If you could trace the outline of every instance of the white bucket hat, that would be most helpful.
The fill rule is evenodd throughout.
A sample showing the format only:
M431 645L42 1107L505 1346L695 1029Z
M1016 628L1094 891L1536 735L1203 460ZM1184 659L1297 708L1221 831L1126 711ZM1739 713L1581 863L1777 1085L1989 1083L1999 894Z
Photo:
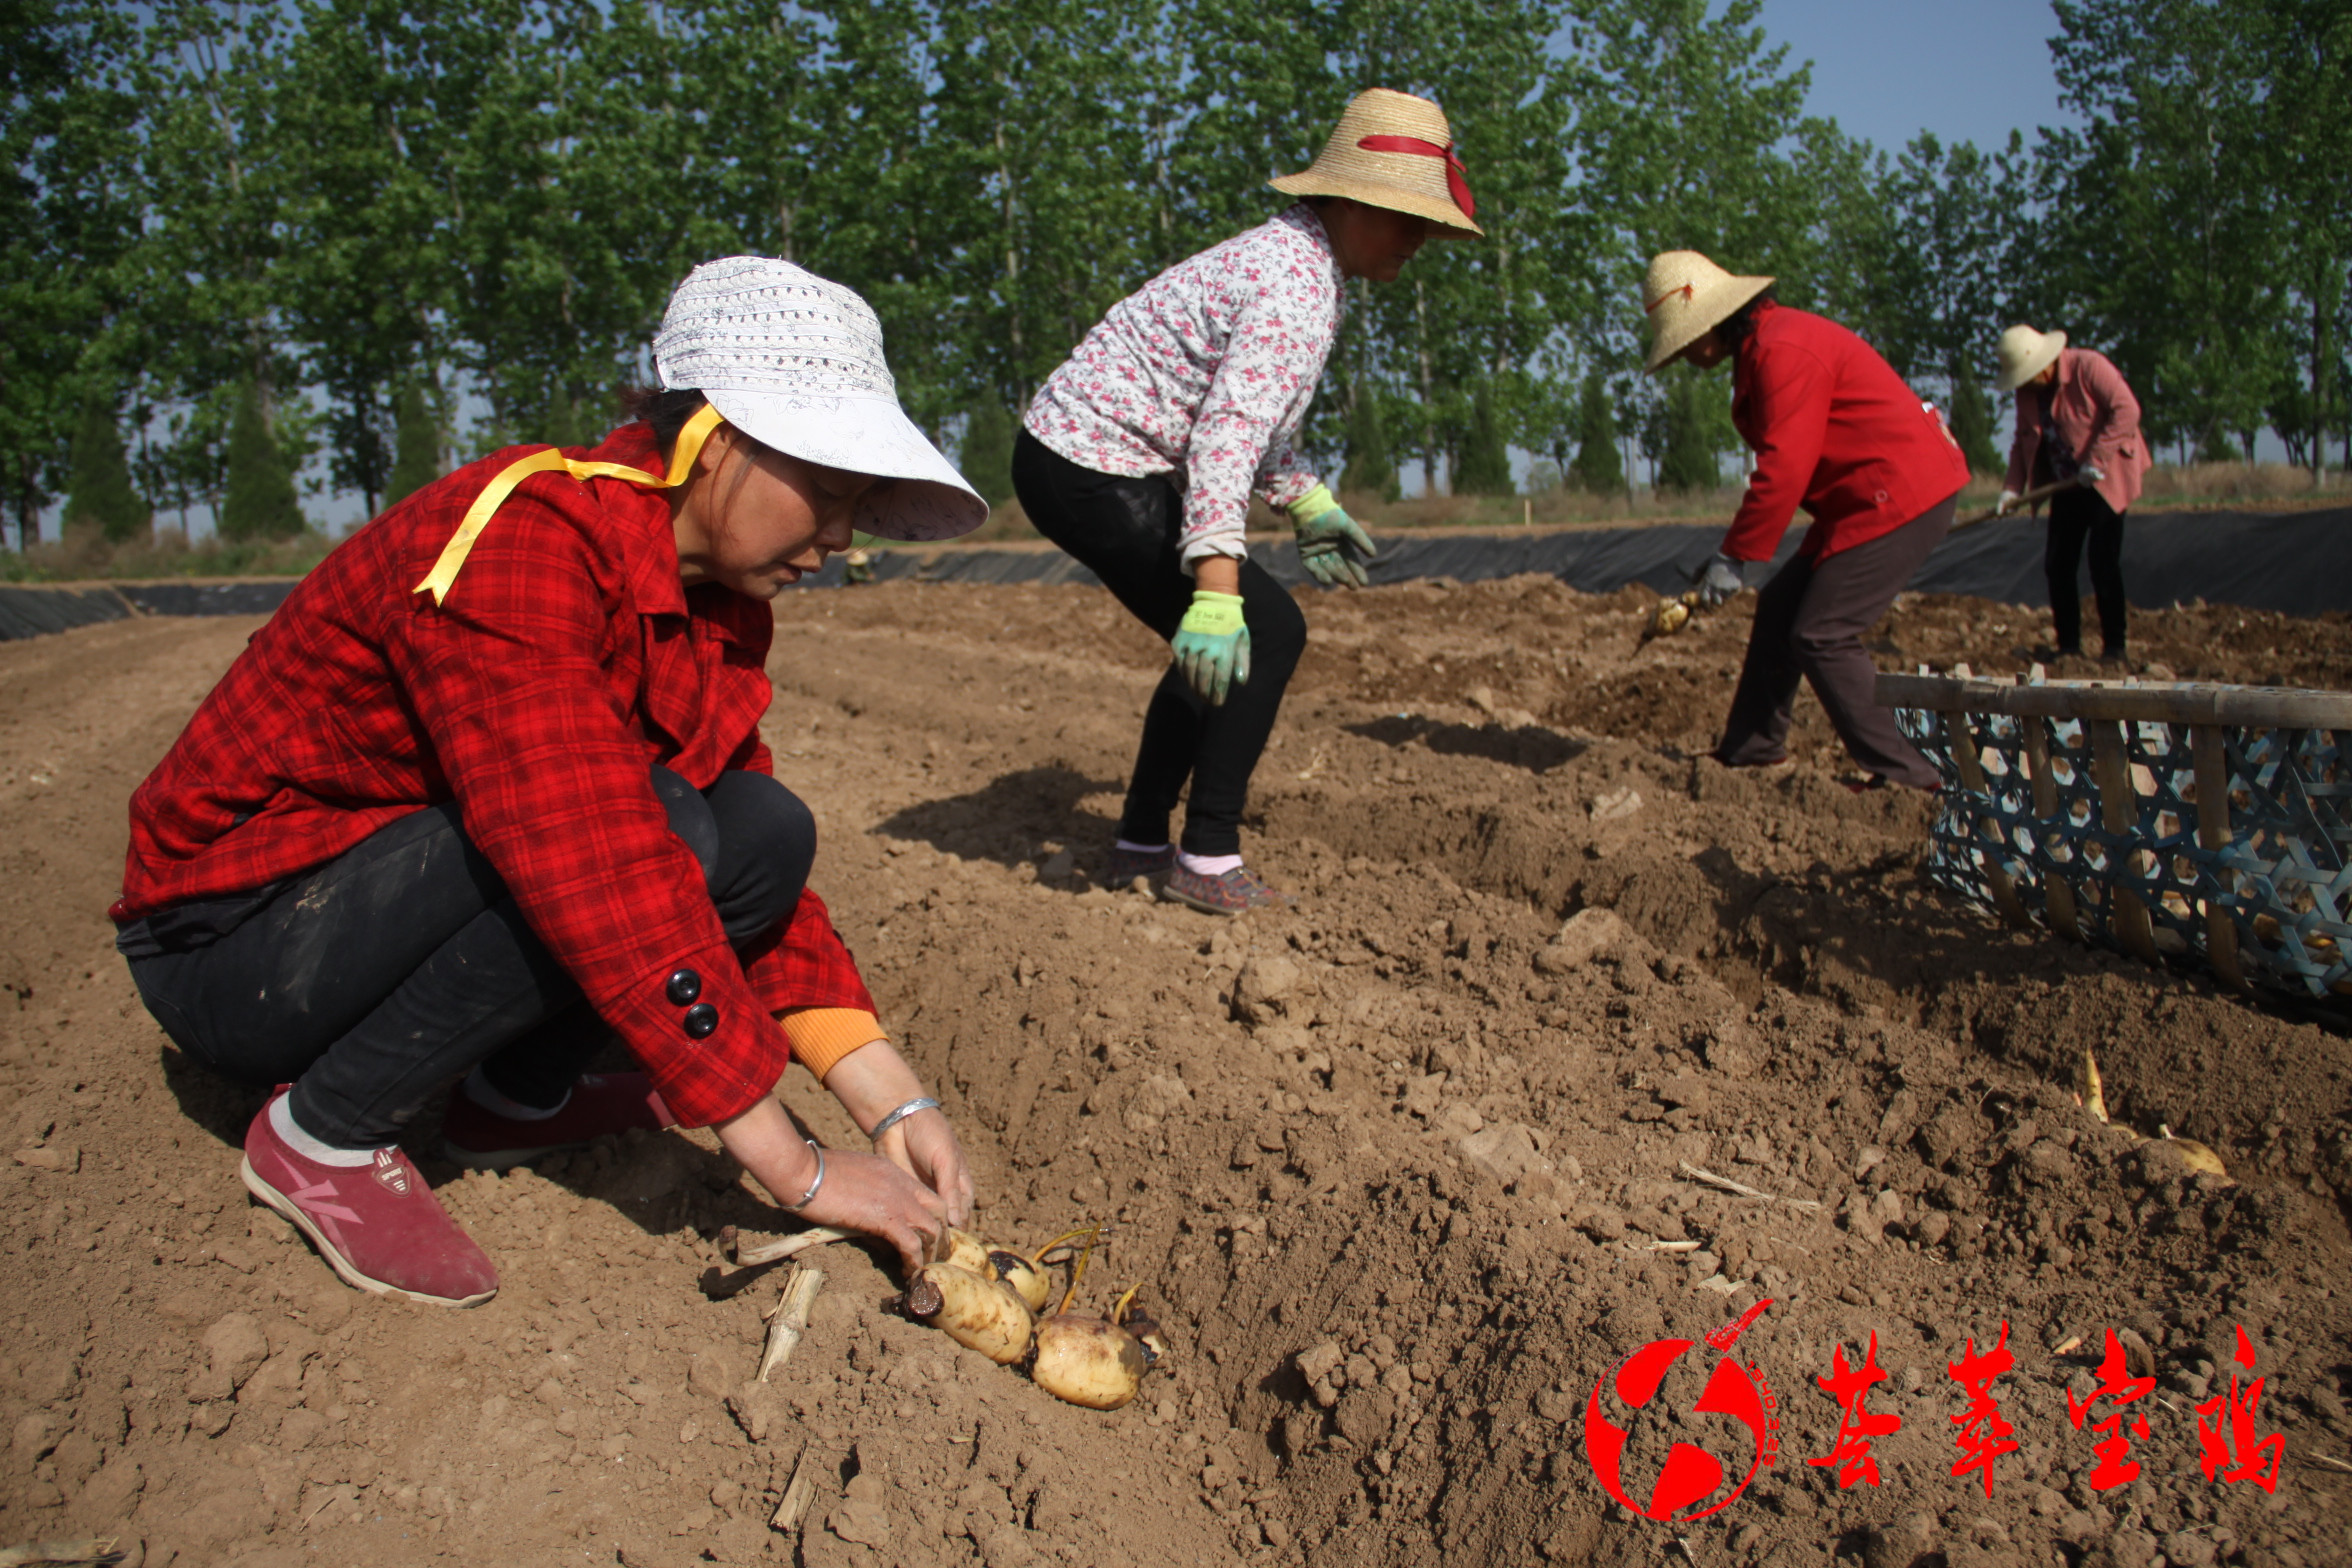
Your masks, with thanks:
M792 457L895 482L875 489L862 503L854 526L878 537L904 541L938 541L968 533L987 519L989 507L901 409L884 355L880 323L858 293L785 260L738 255L699 265L674 291L654 345L655 364L664 389L699 389L723 418L756 441Z
M1997 390L2004 393L2011 392L2025 384L2058 359L2069 341L2064 331L2038 332L2028 325L2016 324L2005 330L1999 342Z
M1697 251L1679 250L1659 254L1650 261L1643 293L1644 312L1652 321L1654 337L1645 368L1653 374L1773 284L1774 277L1733 275Z

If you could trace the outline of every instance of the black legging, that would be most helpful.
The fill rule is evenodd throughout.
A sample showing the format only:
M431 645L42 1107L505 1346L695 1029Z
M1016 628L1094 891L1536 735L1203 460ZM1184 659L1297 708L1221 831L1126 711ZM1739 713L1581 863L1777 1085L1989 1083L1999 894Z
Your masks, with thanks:
M258 1086L293 1081L291 1110L302 1129L339 1148L389 1146L436 1090L479 1064L498 1091L525 1105L554 1106L609 1037L570 976L533 934L500 877L465 835L454 803L401 817L328 864L290 880L257 907L226 900L228 930L206 930L200 905L123 933L134 979L151 1013L182 1049L226 1076ZM669 769L654 767L651 779L675 833L696 855L729 941L741 948L789 915L798 902L816 849L813 816L796 796L768 775L728 771L703 793Z
M1189 775L1191 790L1182 844L1187 853L1208 856L1238 854L1249 781L1270 736L1284 691L1306 644L1305 618L1288 591L1263 569L1244 559L1240 568L1240 593L1250 638L1250 679L1232 688L1223 706L1208 705L1172 663L1149 704L1119 833L1127 841L1145 845L1168 843L1170 818ZM1106 475L1065 460L1023 430L1017 439L1011 464L1015 488L1026 514L1041 533L1094 572L1129 611L1164 639L1173 639L1196 586L1179 559L1182 495L1166 475L1131 478Z
M2105 653L2112 657L2125 653L2128 608L2120 562L2125 514L2114 511L2096 490L2086 486L2060 492L2051 500L2045 551L2045 568L2057 647L2064 652L2081 650L2081 610L2077 570L2087 542L2090 576L2101 626Z

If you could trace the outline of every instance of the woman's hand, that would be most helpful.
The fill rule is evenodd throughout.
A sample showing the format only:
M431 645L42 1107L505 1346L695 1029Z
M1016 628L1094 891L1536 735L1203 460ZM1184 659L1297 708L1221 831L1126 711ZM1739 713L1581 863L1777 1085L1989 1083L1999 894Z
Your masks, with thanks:
M948 1118L937 1108L914 1113L886 1131L876 1145L877 1152L927 1186L944 1202L947 1223L960 1229L968 1226L975 1191L968 1164Z
M808 1222L879 1236L897 1249L908 1278L938 1254L947 1209L940 1197L895 1163L879 1155L830 1148L825 1153L826 1178L817 1196L795 1214Z
M916 1180L926 1183L939 1200L949 1223L961 1228L968 1223L975 1193L969 1167L946 1115L935 1108L912 1114L883 1132L876 1151ZM927 1095L920 1079L886 1039L877 1039L843 1057L828 1073L824 1083L861 1129L870 1129L896 1108Z
M897 1250L909 1275L933 1257L945 1225L946 1202L887 1158L844 1150L827 1150L823 1157L824 1180L805 1207L793 1208L816 1180L819 1166L815 1151L799 1134L779 1101L765 1096L747 1110L715 1128L724 1147L788 1210L803 1220L881 1237Z

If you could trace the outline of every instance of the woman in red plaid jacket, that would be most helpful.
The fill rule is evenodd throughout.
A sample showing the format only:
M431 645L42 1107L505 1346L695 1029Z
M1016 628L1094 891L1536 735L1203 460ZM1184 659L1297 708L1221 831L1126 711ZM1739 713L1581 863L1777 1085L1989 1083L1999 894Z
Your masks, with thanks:
M234 1079L281 1086L249 1125L242 1176L251 1193L300 1227L345 1280L367 1290L465 1306L496 1293L494 1265L438 1204L397 1142L415 1113L454 1082L442 1126L458 1163L494 1169L632 1128L706 1125L784 1207L809 1220L886 1237L912 1265L971 1205L970 1174L946 1117L878 1027L873 1001L807 878L816 843L811 813L774 777L757 725L769 702L770 601L864 529L889 538L939 539L976 527L986 508L898 408L873 313L855 293L779 260L733 258L699 267L675 293L655 348L664 390L594 450L508 449L447 476L370 522L310 574L232 666L134 799L118 940L150 1011L185 1052ZM771 1091L796 1055L874 1139L876 1153L826 1150L803 1138ZM583 1076L588 1059L617 1035L645 1071Z

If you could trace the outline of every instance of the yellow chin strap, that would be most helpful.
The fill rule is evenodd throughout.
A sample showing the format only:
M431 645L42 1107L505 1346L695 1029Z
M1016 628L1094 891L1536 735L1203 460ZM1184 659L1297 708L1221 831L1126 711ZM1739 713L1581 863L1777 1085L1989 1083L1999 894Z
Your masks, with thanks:
M723 419L716 407L706 404L680 430L665 477L616 463L567 460L555 447L516 460L494 476L468 510L429 573L411 592L432 592L437 606L443 603L476 540L499 507L521 481L540 472L564 470L576 480L611 478L657 490L677 487L685 481L702 447Z

